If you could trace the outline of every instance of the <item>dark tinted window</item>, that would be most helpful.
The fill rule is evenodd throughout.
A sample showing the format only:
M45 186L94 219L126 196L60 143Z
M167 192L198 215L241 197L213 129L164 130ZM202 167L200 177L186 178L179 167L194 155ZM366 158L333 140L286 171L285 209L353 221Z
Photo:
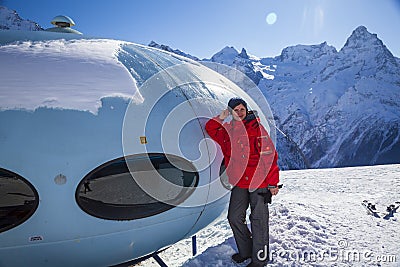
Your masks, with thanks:
M12 172L0 168L0 232L8 230L26 221L35 211L38 206L38 194L31 184L26 180L20 176Z
M193 191L198 182L198 174L193 166L189 161L173 156L161 154L143 154L126 157L118 158L102 165L91 172L82 180L77 189L76 195L77 203L84 211L93 216L105 219L118 220L129 220L147 217L160 213L172 208L185 200Z

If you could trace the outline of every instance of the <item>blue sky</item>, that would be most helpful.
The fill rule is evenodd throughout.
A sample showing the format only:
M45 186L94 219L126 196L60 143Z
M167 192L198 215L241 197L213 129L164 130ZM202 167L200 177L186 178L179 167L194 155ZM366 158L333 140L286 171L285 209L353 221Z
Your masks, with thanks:
M147 45L152 40L184 51L200 58L209 58L226 46L232 46L239 50L244 47L248 53L260 57L278 56L282 49L288 46L300 44L318 44L325 41L339 50L356 27L364 24L371 33L376 33L394 55L400 58L400 36L398 28L400 24L400 0L206 0L72 0L66 1L42 0L0 0L0 4L16 10L22 18L35 21L45 28L53 27L50 22L53 17L60 14L70 16L76 23L75 29L87 35L119 39ZM267 20L267 16L272 13L276 15L276 21Z

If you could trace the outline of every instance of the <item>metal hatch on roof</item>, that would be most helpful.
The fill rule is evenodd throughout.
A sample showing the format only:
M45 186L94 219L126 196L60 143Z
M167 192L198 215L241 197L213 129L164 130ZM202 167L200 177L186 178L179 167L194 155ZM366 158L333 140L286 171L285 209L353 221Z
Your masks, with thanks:
M51 24L55 25L57 27L46 29L46 31L55 32L67 33L82 34L82 33L78 31L71 28L71 27L75 25L75 23L70 17L63 15L58 15L52 19Z

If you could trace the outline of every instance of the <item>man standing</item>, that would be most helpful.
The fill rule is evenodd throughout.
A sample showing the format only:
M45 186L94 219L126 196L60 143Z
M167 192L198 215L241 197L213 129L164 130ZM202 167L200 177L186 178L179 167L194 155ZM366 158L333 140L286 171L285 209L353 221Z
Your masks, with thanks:
M205 127L210 137L220 145L224 156L224 162L229 181L233 186L229 205L228 218L238 249L238 253L232 255L232 261L239 263L251 258L251 262L246 266L265 266L268 260L269 242L269 218L268 203L271 203L271 196L278 194L279 170L277 163L278 156L273 143L267 132L260 122L255 113L248 110L246 102L240 98L232 98L228 103L228 108L222 111L220 115L209 120ZM250 217L251 233L246 224L246 211L250 205L251 212ZM229 122L222 122L231 114L233 119Z

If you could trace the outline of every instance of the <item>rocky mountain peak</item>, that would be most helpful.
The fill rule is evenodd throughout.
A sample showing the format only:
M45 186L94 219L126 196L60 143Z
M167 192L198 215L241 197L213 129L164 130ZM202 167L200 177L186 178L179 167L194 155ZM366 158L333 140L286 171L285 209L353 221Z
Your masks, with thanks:
M344 44L344 48L355 47L361 47L367 44L373 43L382 44L383 44L378 38L376 34L373 34L369 32L365 26L360 26L355 29L347 40L345 46Z
M340 52L344 52L348 53L354 50L358 53L366 51L369 53L373 52L378 53L384 53L386 56L393 57L392 53L390 52L384 44L377 36L377 34L373 34L369 32L365 26L360 26L355 29L347 40Z
M377 34L373 34L369 32L365 26L358 26L352 33L341 50L339 52L341 58L353 58L356 64L362 61L365 69L365 66L379 70L382 70L386 72L391 72L395 69L400 68L400 66L394 56L384 44L377 36Z
M238 56L245 59L249 59L249 57L246 50L243 48L242 48L241 52Z

